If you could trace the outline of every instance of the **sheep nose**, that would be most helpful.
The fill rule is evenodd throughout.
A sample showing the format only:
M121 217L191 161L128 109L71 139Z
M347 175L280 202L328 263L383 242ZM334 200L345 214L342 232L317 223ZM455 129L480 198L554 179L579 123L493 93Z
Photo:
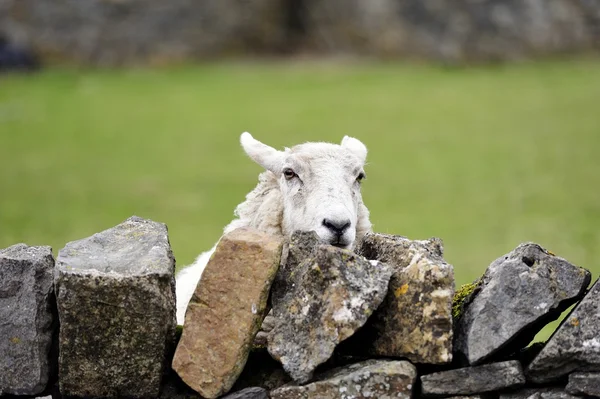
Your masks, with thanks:
M322 224L339 237L343 235L346 229L350 228L351 222L348 220L338 220L324 219L322 223Z

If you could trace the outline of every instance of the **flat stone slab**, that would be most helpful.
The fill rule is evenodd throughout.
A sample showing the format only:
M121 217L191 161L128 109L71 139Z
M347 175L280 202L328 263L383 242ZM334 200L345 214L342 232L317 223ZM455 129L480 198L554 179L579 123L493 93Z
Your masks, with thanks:
M343 398L364 399L368 398L387 399L408 399L412 397L412 392L417 375L416 368L407 361L383 360L369 360L354 364L328 372L319 377L317 381L303 386L287 386L279 388L271 392L271 399L334 399Z
M52 368L56 368L56 359L49 359L53 334L56 326L55 303L53 292L53 277L54 261L51 248L46 246L31 247L24 244L17 244L0 251L0 394L33 395L41 393L47 385Z
M370 354L381 356L404 357L415 363L440 364L449 363L452 359L452 302L454 294L454 280L453 267L443 259L443 248L441 240L435 238L427 240L410 240L404 237L369 232L364 238L357 252L369 259L376 259L392 266L394 270L385 300L361 332L361 341L371 342L367 349Z
M355 333L382 302L385 296L392 270L389 266L377 261L370 261L347 250L327 245L319 245L314 256L304 260L291 275L287 283L287 291L283 297L272 296L274 326L268 336L268 352L276 359L281 362L287 373L298 383L304 383L310 380L316 367L329 359L338 344Z
M239 228L222 237L204 271L186 312L185 326L172 363L174 369L185 383L206 398L215 398L229 391L241 373L246 363L251 346L265 315L270 288L279 266L283 244L282 239L248 228Z
M513 388L521 386L526 382L521 365L518 361L508 361L504 362L494 363L439 372L421 376L422 394L426 396L444 396L481 394L494 391Z
M257 387L250 387L237 392L232 393L228 395L222 397L221 399L269 399L268 391L263 388Z
M595 371L600 370L600 280L597 280L590 290L581 301L564 320L540 352L527 367L526 374L531 381L538 383L543 383L551 381L576 371Z
M565 390L572 395L600 397L600 372L585 372L581 373L573 373L569 375L568 383Z
M506 350L505 356L527 345L545 324L559 317L566 308L582 297L590 281L590 272L582 268L572 265L564 259L552 254L537 244L525 243L490 264L481 280L479 287L469 300L456 324L455 333L455 355L473 365L482 363L501 351Z
M583 399L578 396L574 396L566 392L563 388L559 387L537 387L535 388L530 388L524 389L514 392L506 393L502 393L499 395L499 399Z
M68 243L59 253L56 266L55 281L59 317L61 325L59 336L59 389L64 396L97 397L126 396L138 398L158 396L163 372L167 363L166 355L172 349L175 333L175 284L174 277L175 261L169 243L167 227L163 224L133 216L117 226L84 239Z

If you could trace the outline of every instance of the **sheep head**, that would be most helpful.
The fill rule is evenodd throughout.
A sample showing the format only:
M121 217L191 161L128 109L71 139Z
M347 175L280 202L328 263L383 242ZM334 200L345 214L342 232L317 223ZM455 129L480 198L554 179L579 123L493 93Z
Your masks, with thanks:
M285 236L289 236L295 231L315 231L321 239L332 245L350 249L371 227L369 220L369 213L362 200L361 191L361 181L365 178L364 168L367 152L365 145L357 139L345 136L340 145L328 143L307 143L295 146L284 151L279 151L258 141L246 132L241 135L240 141L246 153L257 163L273 174L277 182L281 196L282 208L281 233Z

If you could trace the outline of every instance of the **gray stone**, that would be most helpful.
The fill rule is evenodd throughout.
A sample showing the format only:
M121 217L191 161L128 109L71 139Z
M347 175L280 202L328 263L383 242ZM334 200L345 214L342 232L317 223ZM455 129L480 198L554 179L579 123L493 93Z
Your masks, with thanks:
M573 373L569 375L568 383L565 390L569 393L575 395L586 395L591 396L600 397L600 372L588 372L586 373Z
M499 399L581 399L581 397L571 395L565 391L562 387L538 387L534 388L523 389L515 392L506 393L502 393L499 395Z
M125 396L134 397L158 397L162 375L167 361L166 357L174 342L176 322L175 317L175 284L174 277L175 261L169 243L167 227L163 224L133 216L115 227L81 240L68 243L58 254L55 281L59 317L61 324L59 338L59 385L61 393L66 396L95 397Z
M215 398L228 392L243 371L254 339L264 318L270 289L280 263L283 240L252 228L238 228L222 237L204 271L186 312L185 326L172 363L173 368L186 384L206 398Z
M449 363L452 359L452 301L454 294L454 280L453 267L443 259L443 249L441 240L434 238L427 240L410 240L404 237L373 233L365 236L357 252L370 259L376 259L392 266L394 270L385 300L356 339L359 346L365 346L370 354L380 356L404 357L415 363L438 364Z
M505 389L515 388L524 385L526 381L519 361L507 361L505 362L493 363L479 366L469 367L439 372L421 376L422 391L423 395L430 396L441 396L464 395L480 394Z
M506 355L527 345L545 324L559 317L566 308L582 297L590 281L589 271L571 264L564 259L552 254L537 244L524 243L509 253L495 260L487 269L478 288L469 300L456 324L455 333L455 355L471 364L480 364L504 350Z
M387 399L393 399L411 398L417 374L416 368L407 361L379 360L368 360L363 362L330 371L320 376L317 381L303 386L285 386L271 392L271 399L334 399L343 398L364 399L368 398Z
M268 337L268 350L273 357L281 362L285 370L296 382L303 383L310 379L315 368L330 358L337 344L349 337L361 326L384 299L392 271L390 267L377 261L370 262L350 251L327 245L320 245L316 251L316 255L303 261L293 273L287 283L288 292L282 297L273 296L272 300L275 325Z
M56 367L56 359L50 359L50 353L54 330L56 326L55 303L53 287L53 276L54 260L50 247L31 247L24 244L17 244L0 251L0 338L0 394L33 395L41 393L46 386L52 369Z
M232 393L228 395L222 397L221 399L269 399L269 395L267 391L263 388L257 387L250 387L237 392Z
M600 370L600 280L597 280L590 290L581 301L564 320L540 352L526 369L526 373L529 379L537 383L544 383L561 377L576 371L595 371Z

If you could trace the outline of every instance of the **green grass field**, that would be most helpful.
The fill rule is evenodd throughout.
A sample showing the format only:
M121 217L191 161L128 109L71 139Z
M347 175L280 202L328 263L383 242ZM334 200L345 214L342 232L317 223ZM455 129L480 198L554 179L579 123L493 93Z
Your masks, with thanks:
M587 59L459 69L417 65L321 62L216 64L156 70L83 71L52 69L36 75L12 75L0 77L0 248L22 241L32 245L51 245L56 253L66 243L108 228L134 214L167 223L178 266L188 264L217 240L224 225L231 220L234 207L255 184L260 168L246 157L237 143L241 132L248 130L258 139L279 148L308 140L338 141L346 134L360 138L371 150L362 194L370 209L375 230L418 238L438 236L444 240L447 260L454 265L458 284L469 282L482 273L490 262L524 241L535 241L574 263L592 270L595 279L600 271L600 59Z

